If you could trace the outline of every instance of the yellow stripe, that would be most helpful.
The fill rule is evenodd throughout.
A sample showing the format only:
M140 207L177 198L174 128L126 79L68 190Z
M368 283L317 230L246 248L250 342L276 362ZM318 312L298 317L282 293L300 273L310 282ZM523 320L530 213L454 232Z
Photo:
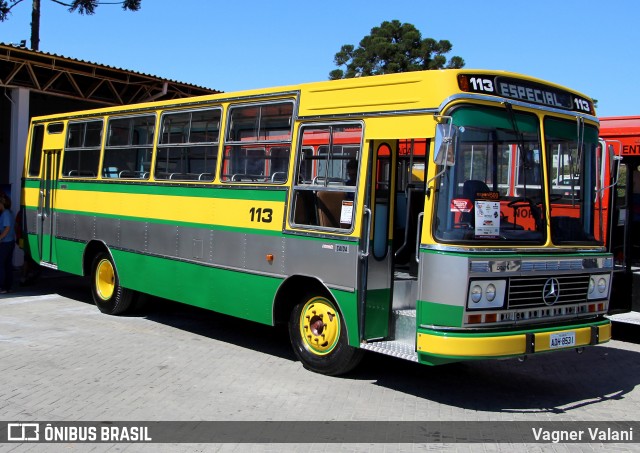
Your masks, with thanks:
M82 191L74 191L56 190L55 209L95 213L126 217L138 217L161 220L277 231L281 231L284 212L284 202L193 197L184 197L160 195ZM37 205L37 189L26 194L26 204L32 206Z
M23 202L25 206L36 208L38 205L38 195L39 189L35 188L23 188Z
M440 336L418 333L417 346L417 351L425 353L448 356L487 357L523 354L525 350L525 344L526 338L525 334L499 337L460 337Z
M417 334L417 352L454 357L495 357L526 354L526 334L489 337L479 337L471 336L465 337L439 336L422 333ZM550 347L550 338L552 334L574 331L576 336L576 343L573 347L589 345L591 340L591 330L588 326L584 328L557 330L557 331L536 333L534 337L535 347L535 352L541 352L555 350ZM611 340L611 324L599 326L599 344Z

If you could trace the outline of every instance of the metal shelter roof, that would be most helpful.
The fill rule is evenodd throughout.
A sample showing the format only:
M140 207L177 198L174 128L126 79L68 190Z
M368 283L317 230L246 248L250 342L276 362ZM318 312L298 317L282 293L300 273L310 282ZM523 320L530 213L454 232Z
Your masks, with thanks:
M9 87L25 87L39 92L108 105L122 105L162 99L167 100L207 94L220 93L221 91L163 78L151 75L39 51L35 51L22 47L0 43L0 86Z

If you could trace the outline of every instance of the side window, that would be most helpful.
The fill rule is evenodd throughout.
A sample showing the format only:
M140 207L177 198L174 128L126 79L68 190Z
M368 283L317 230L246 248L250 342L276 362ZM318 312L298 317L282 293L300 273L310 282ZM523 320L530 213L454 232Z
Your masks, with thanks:
M301 126L299 137L297 163L290 221L295 225L319 227L349 231L353 226L354 212L362 142L362 124L314 125Z
M28 176L33 177L39 176L42 156L42 151L44 132L44 125L34 125L32 129L30 149L29 152L29 157Z
M108 122L108 132L102 169L102 178L148 179L150 175L150 169L156 118L152 113L141 116L118 118L110 118Z
M63 157L63 164L62 175L65 177L97 177L98 171L103 125L102 119L79 122L69 122L67 132L67 139Z
M221 108L192 111L166 112L162 115L160 140L158 146L154 177L158 179L212 181L215 174L221 115Z
M291 144L294 103L289 101L283 102L252 105L232 106L229 110L229 125L226 136L224 151L221 180L227 182L278 183L284 183L287 179Z

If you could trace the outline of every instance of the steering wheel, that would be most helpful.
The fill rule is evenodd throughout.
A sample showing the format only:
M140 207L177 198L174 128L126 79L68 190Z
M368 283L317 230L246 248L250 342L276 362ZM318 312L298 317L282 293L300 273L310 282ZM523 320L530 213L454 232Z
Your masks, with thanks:
M519 197L515 199L510 201L507 205L508 207L516 209L520 207L523 207L527 205L531 207L537 206L536 205L536 203L531 199L527 197ZM526 205L518 205L518 203L526 203Z

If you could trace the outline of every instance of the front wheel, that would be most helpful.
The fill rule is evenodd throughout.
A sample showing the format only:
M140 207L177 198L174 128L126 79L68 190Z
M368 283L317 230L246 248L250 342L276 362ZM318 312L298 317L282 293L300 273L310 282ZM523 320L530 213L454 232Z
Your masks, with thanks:
M128 310L131 305L133 297L134 291L121 287L114 262L109 254L102 252L97 255L92 264L91 286L93 299L96 305L102 313L114 315L121 314Z
M289 324L289 335L295 353L306 369L323 374L335 376L346 373L354 368L362 358L362 350L351 347L348 343L344 322L340 313L331 301L321 296L312 296L303 298L303 302L295 306L291 313Z

